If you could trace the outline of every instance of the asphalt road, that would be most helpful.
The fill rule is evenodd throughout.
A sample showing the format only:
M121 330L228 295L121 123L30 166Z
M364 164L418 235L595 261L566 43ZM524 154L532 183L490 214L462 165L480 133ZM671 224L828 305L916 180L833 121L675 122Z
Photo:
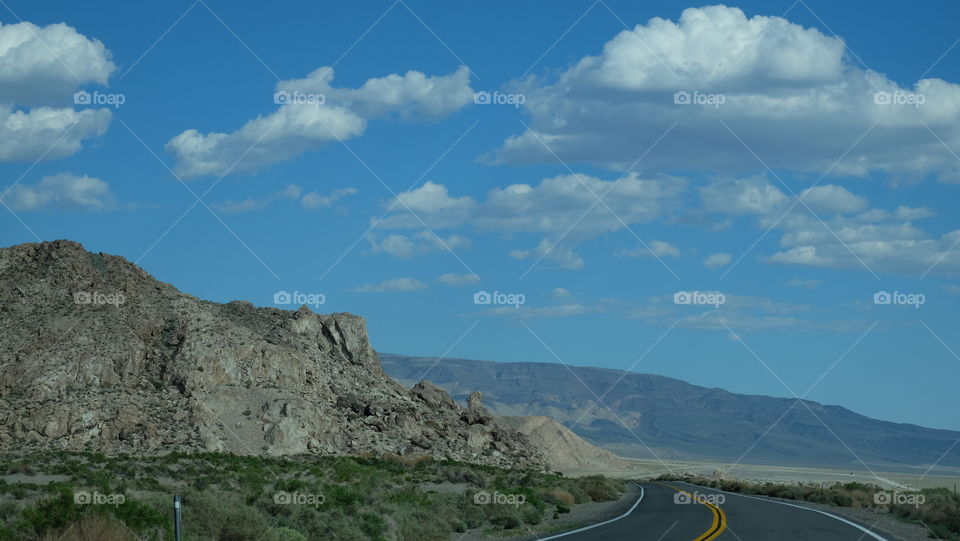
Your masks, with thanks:
M897 541L839 516L833 516L805 507L744 495L724 493L715 490L682 483L645 483L640 484L642 496L637 505L619 518L571 532L545 538L566 541L712 541L764 541L779 540L802 541Z

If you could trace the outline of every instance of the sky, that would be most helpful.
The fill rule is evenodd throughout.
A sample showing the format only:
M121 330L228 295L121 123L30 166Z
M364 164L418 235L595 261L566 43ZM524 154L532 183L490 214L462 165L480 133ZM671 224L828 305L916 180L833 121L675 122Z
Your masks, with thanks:
M242 298L261 306L363 314L375 348L388 353L607 367L659 374L742 393L806 398L887 420L958 430L956 381L960 381L960 341L954 331L960 292L960 228L954 211L960 184L960 6L952 2L773 1L710 5L669 2L486 2L469 7L447 2L284 3L283 7L212 0L151 3L2 1L0 14L0 246L68 238L93 251L121 255L184 292L220 303Z

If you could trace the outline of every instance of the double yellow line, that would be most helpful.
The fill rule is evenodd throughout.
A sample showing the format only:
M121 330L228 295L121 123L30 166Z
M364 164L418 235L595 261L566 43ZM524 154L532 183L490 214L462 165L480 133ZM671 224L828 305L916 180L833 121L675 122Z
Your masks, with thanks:
M693 494L681 489L662 483L655 483L670 488L678 492L685 494L698 503L702 504L709 508L713 514L713 520L710 529L696 538L694 541L710 541L717 538L726 529L727 519L724 511L717 506L702 499L698 498Z

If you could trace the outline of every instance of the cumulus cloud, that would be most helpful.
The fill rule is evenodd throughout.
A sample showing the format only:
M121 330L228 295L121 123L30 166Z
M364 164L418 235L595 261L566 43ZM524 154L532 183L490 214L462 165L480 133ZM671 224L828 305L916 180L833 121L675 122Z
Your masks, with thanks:
M764 170L757 156L771 167L802 171L832 171L839 174L865 175L873 169L909 178L931 173L943 180L960 181L960 171L952 154L927 130L928 125L950 147L960 149L960 85L937 79L924 79L905 89L882 74L859 68L846 59L842 40L778 17L756 16L748 19L739 8L712 6L684 10L677 22L658 18L619 33L604 45L602 54L582 58L552 81L529 79L519 85L526 95L525 110L531 118L528 131L507 139L491 157L494 161L513 164L563 161L596 163L618 168L634 162L645 148L676 123L675 127L644 160L644 167L667 169L706 169L735 172ZM861 142L833 166L862 135Z
M566 289L562 287L557 287L552 290L551 295L556 299L563 299L571 297L571 293Z
M647 246L639 245L633 249L623 249L618 251L615 255L622 257L642 258L655 256L661 258L665 257L676 258L680 256L680 251L673 245L665 241L653 240L645 244Z
M699 190L703 206L710 211L730 215L755 214L759 228L780 230L780 250L764 257L769 262L827 268L866 268L873 272L923 273L930 269L937 271L960 271L960 251L953 249L960 238L960 230L933 235L914 225L914 221L933 216L933 212L925 207L899 206L892 211L870 207L866 199L838 185L823 185L804 190L797 197L785 194L763 177L753 177L743 182L722 180ZM796 198L802 196L802 205Z
M365 131L369 120L393 115L407 121L436 120L457 111L471 101L473 92L469 85L469 69L462 67L450 75L430 77L416 71L370 79L359 88L337 88L330 85L334 75L333 68L321 67L304 78L278 82L275 95L287 96L276 111L249 121L232 133L214 132L204 134L195 129L186 130L170 140L165 148L177 158L176 172L183 177L223 175L231 171L249 172L270 164L286 160L335 140L344 140L359 136ZM306 96L300 101L296 96Z
M868 205L865 199L852 193L841 186L833 185L823 185L806 189L799 195L805 205L818 214L856 213L866 209Z
M301 202L302 206L307 209L312 210L332 207L338 201L345 197L359 193L355 188L349 187L335 190L327 194L323 194L316 192L309 192L303 195Z
M509 256L514 259L522 260L527 259L551 261L557 268L576 269L583 268L585 263L582 257L574 251L570 241L563 240L553 241L544 237L535 248L529 250L521 249L515 249L510 251Z
M960 237L960 230L945 232L938 236L927 232L901 217L912 213L880 212L866 211L858 215L840 215L818 218L805 211L796 210L787 214L776 227L783 231L780 241L780 250L768 257L770 262L828 268L865 268L873 272L922 273L929 271L955 271L960 269L960 254L955 249ZM769 216L759 220L762 228L774 223L775 217Z
M960 254L956 249L960 239L960 230L945 233L937 237L905 224L846 225L841 222L831 224L836 236L824 230L822 226L811 222L804 229L785 235L781 243L784 248L769 257L771 262L829 268L866 268L874 272L889 271L903 273L923 273L929 270L956 272L960 267Z
M423 290L427 288L427 284L421 281L407 277L399 277L390 279L377 283L366 284L352 289L350 291L368 293L393 292L409 292Z
M390 204L388 216L375 225L379 228L390 229L419 228L424 223L435 229L468 225L478 232L510 235L523 233L543 236L535 247L514 249L510 254L515 259L544 259L564 268L581 268L585 262L573 249L577 244L603 234L620 230L631 224L647 223L676 209L687 186L686 178L660 176L648 179L632 173L618 180L604 180L586 175L565 175L544 179L538 185L518 184L490 190L481 202L469 197L453 197L446 186L430 182L410 191L399 194ZM603 198L603 204L597 203L598 196Z
M935 216L936 213L925 207L917 207L899 206L894 212L895 218L900 220L909 221L927 218Z
M715 253L708 256L703 263L706 268L710 269L714 269L728 265L732 260L732 256L727 253Z
M28 161L57 159L71 155L80 150L84 140L102 135L109 125L112 114L107 108L77 110L65 105L72 104L74 90L84 83L106 84L115 67L108 51L100 41L85 36L63 23L40 27L27 21L15 24L0 25L0 161Z
M469 248L471 243L469 238L459 235L452 235L446 238L440 237L429 230L422 230L412 235L392 234L381 237L375 233L368 234L367 239L370 244L371 250L375 253L383 252L396 257L405 259L433 252L445 250L454 250L462 248Z
M312 210L329 207L342 198L358 192L353 188L345 188L336 190L326 195L316 192L303 193L303 189L298 185L290 184L278 191L265 197L259 198L252 197L241 200L232 200L213 202L210 206L215 210L225 213L236 213L262 210L269 207L278 201L287 200L298 200L305 209Z
M102 211L116 208L115 199L107 183L101 180L88 176L69 173L62 173L44 177L38 182L29 186L22 183L3 189L2 202L13 210L20 211L30 211L48 208L56 208L65 210Z
M768 181L764 175L733 179L724 179L710 184L699 189L700 197L706 210L721 212L734 215L759 214L770 213L781 207L787 199L786 195Z
M478 283L480 279L477 275L468 273L464 274L450 273L446 273L437 277L436 281L449 286L460 286Z
M30 106L44 104L70 102L75 87L87 81L105 85L110 75L116 68L111 59L111 55L101 41L84 36L68 25L61 23L40 27L28 21L15 24L0 25L0 103Z
M296 199L300 197L302 190L299 186L291 184L287 186L275 193L263 198L249 198L242 200L232 200L216 202L211 203L211 207L215 210L226 213L231 213L246 212L264 209L276 201L288 199Z
M796 332L815 331L850 332L862 332L868 328L871 322L851 319L838 319L809 305L780 301L767 297L743 295L732 292L712 292L708 293L723 293L726 301L718 307L711 305L675 304L672 294L651 297L641 304L625 307L627 317L641 319L649 324L664 326L676 325L680 327L726 332L728 328L736 333L768 331L772 330Z
M106 132L112 116L108 109L88 109L79 111L67 108L38 107L28 111L16 110L0 105L0 161L25 161L41 159L50 160L72 155L81 149L83 141L89 138L99 136Z

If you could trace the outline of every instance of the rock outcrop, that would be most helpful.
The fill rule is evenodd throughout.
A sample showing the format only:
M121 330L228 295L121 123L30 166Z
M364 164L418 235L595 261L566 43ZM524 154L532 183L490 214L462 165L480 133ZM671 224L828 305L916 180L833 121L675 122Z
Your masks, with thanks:
M79 243L61 240L0 249L0 444L5 449L50 448L98 450L108 452L157 453L178 450L221 450L244 454L421 454L510 467L544 467L542 452L530 447L526 437L490 416L477 398L462 409L440 388L425 381L408 390L385 375L367 337L364 318L346 313L319 315L302 306L297 312L257 307L242 301L221 304L200 300L159 281L122 257L87 252Z

